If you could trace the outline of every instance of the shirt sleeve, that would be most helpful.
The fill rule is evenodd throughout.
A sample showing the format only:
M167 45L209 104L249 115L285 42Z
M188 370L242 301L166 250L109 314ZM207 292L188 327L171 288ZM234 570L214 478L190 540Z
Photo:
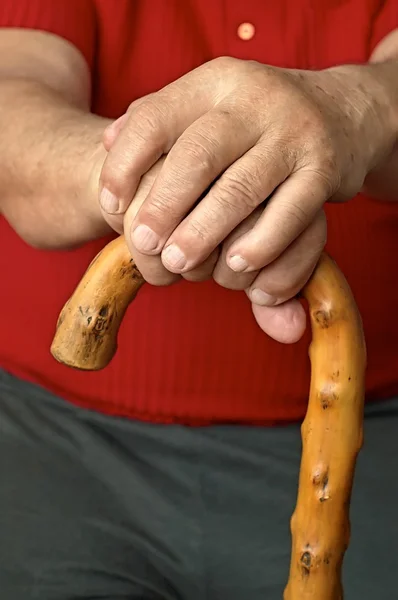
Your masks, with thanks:
M25 28L48 32L56 35L70 42L82 53L91 69L93 65L95 44L95 8L93 0L0 0L0 27L15 28Z
M398 0L380 0L379 7L373 23L371 42L370 52L373 52L378 43L392 31L398 28Z

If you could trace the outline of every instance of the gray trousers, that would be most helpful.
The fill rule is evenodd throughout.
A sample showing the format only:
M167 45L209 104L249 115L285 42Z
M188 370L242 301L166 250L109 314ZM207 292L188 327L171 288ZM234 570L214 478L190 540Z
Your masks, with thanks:
M290 547L289 520L295 503L301 445L299 427L261 428L234 426L196 428L152 425L102 415L74 407L39 388L17 380L0 371L0 600L138 600L281 600L288 571ZM393 600L398 598L397 581L398 561L398 400L367 408L365 445L358 463L352 507L352 542L345 558L345 600Z

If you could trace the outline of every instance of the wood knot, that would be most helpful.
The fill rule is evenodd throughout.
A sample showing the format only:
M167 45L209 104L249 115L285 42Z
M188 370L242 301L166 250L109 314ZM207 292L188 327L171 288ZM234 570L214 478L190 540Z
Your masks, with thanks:
M109 307L108 305L104 305L100 308L99 313L99 315L104 318L107 317L109 311Z
M327 549L319 548L311 546L308 542L304 547L299 559L299 563L298 564L301 570L302 577L306 579L311 575L311 571L317 572L323 564L328 566L333 564L334 561L332 553Z
M333 406L339 398L339 395L337 386L333 384L328 384L318 391L318 399L320 403L323 410L325 410Z
M141 283L144 281L141 272L139 271L135 265L132 271L131 276L135 283L136 282Z
M331 325L332 321L332 311L329 311L322 309L318 310L313 313L313 317L316 322L319 326L319 327L323 329L327 329Z
M312 480L312 484L316 487L317 491L318 498L320 502L324 502L330 499L329 486L329 472L328 468L324 469L321 468L314 473Z
M326 467L326 469L320 469L315 472L312 479L312 483L317 486L321 485L324 489L328 484L329 480L329 471Z
M303 576L307 577L310 575L310 571L312 566L312 557L311 553L307 550L302 553L302 554L300 558L301 571L302 571Z
M120 268L120 278L122 279L128 277L132 279L134 283L141 284L144 282L142 275L135 264L134 260L131 258L127 264L123 264Z

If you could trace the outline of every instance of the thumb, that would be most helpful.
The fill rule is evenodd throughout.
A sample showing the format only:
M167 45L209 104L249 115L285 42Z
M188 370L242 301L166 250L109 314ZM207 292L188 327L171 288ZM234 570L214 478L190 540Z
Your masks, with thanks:
M259 326L264 332L277 341L286 344L290 344L299 341L306 329L306 315L303 307L297 299L291 299L284 303L277 306L268 307L252 304L252 308L254 316Z

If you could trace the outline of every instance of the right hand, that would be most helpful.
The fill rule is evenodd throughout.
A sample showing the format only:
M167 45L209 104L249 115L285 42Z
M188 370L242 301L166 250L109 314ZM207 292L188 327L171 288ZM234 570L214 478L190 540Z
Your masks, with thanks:
M155 281L157 285L170 285L183 278L188 281L198 282L213 278L216 283L228 289L239 290L244 290L248 296L251 283L259 273L236 273L231 271L226 263L226 259L229 248L237 238L253 227L262 212L261 206L229 235L227 239L214 251L207 261L198 267L181 275L172 273L165 268L159 255L153 255L141 254L134 248L133 257L140 271L144 272L146 281L150 283ZM273 338L283 343L293 343L301 337L305 328L305 313L298 315L302 317L297 322L297 306L292 307L292 303L298 304L297 300L293 299L282 307L269 307L252 304L255 319L262 330ZM161 169L166 157L164 156L142 177L134 198L124 215L111 215L103 212L103 217L112 228L119 233L129 232L134 219L150 190ZM102 166L107 152L110 148L127 119L127 114L119 118L104 134L104 146L95 175L97 189ZM290 259L296 259L292 255Z
M244 289L254 278L255 274L237 274L230 271L225 262L226 250L239 235L250 229L257 218L252 216L245 221L245 226L237 228L223 245L216 249L206 261L196 268L181 275L170 272L163 264L160 255L142 254L133 248L133 257L139 269L143 274L147 282L165 286L169 285L183 278L189 281L199 282L212 278L225 287L233 289ZM162 156L142 177L133 199L125 213L121 214L109 214L102 210L102 216L111 227L120 234L126 231L126 240L130 240L129 233L135 217L148 195L164 163L166 156ZM130 111L148 97L144 97L131 104L127 112L114 122L105 130L103 138L103 149L98 161L95 176L97 189L102 167L106 156L128 119ZM229 278L224 276L227 271L233 276ZM128 243L130 250L132 245Z

